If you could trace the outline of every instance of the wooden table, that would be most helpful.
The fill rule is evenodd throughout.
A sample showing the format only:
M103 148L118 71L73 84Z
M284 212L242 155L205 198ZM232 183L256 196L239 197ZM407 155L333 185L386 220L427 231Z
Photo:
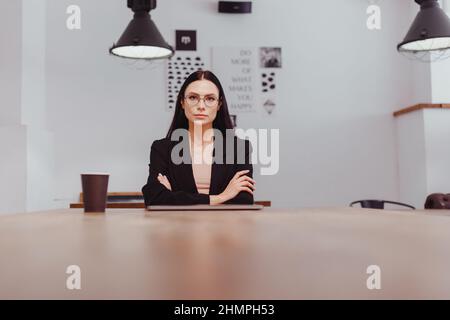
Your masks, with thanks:
M349 208L289 209L266 208L258 212L156 212L148 214L138 209L112 209L103 215L84 215L80 209L71 209L0 217L0 298L89 299L97 298L140 299L261 299L366 298L370 299L389 298L450 298L450 211L383 211ZM81 268L82 290L68 290L66 286L66 267L78 264ZM378 265L381 269L381 290L367 290L368 265Z

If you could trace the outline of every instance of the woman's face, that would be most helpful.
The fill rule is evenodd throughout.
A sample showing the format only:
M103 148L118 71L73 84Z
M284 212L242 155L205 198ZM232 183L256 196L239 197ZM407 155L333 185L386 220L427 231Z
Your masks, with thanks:
M219 91L217 87L213 82L204 79L192 82L186 89L182 103L182 108L184 109L185 115L189 121L190 125L201 125L203 126L212 124L215 119L220 108L219 95Z

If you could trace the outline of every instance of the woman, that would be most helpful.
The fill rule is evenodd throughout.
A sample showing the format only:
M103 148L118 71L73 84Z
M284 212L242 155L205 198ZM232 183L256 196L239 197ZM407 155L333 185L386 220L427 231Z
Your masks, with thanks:
M251 146L248 140L241 140L235 136L222 86L216 76L211 71L197 71L188 77L179 92L176 104L174 117L166 138L154 142L151 147L148 182L142 189L146 205L182 205L205 204L215 205L224 204L254 204L253 193L255 189L255 182L252 178L253 174L253 168L250 160L251 152ZM184 137L188 140L188 144L184 141L186 148L181 149L181 153L173 152L179 149L180 143L175 136L181 130L186 133ZM227 145L226 133L233 132L232 140L233 150ZM188 160L181 163L173 158L180 156ZM235 151L231 155L226 153L231 150ZM222 135L222 139L218 139L218 135ZM224 141L222 145L217 141Z

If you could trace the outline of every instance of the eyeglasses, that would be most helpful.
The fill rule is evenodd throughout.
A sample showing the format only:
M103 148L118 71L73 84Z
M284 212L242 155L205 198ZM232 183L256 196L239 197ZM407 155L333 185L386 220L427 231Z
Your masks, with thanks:
M192 107L196 106L201 102L199 101L203 100L206 107L212 108L218 106L219 102L219 98L218 98L214 95L207 95L202 98L199 95L195 94L189 94L183 98L185 99L185 100L188 105L188 106Z

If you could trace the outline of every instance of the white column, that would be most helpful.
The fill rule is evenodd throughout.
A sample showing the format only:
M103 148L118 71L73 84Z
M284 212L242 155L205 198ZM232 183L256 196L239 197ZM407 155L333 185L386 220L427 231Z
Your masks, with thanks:
M27 171L26 128L19 125L13 126L0 126L0 148L1 152L0 159L0 214L8 213L21 212L26 211L26 185Z
M450 193L450 174L448 169L450 162L450 117L450 109L425 109L402 115L396 118L397 127L400 197L401 201L411 204L419 208L423 208L427 196L433 193Z
M448 59L438 61L431 63L432 101L434 103L450 103L450 58L446 58ZM441 6L445 10L450 17L450 0L441 0Z
M0 1L0 40L5 50L0 50L0 185L0 214L39 210L51 208L53 204L53 165L54 161L53 148L53 137L46 127L45 57L46 37L46 0Z
M423 110L418 111L402 115L396 118L397 128L397 139L399 183L399 187L400 201L409 204L422 209L427 195L427 182L426 159L426 147Z
M21 125L21 81L22 59L22 1L0 1L0 40L3 48L0 52L0 174L0 213L22 211L26 210L26 175L27 171L26 158L26 128Z
M22 0L23 4L22 15L22 38L23 42L22 63L22 93L21 97L22 123L27 129L27 203L26 207L27 211L35 211L49 209L54 207L54 147L53 134L48 131L47 124L46 89L46 20L47 0Z
M431 65L431 77L432 99L432 103L450 103L450 58L440 61L433 62Z
M450 172L449 168L450 164L450 109L431 109L427 110L424 110L424 131L426 151L427 188L428 194L435 193L450 193Z
M22 28L21 21L22 1L0 1L0 40L2 44L2 50L0 50L0 97L1 101L0 108L0 126L7 126L20 124L21 115L20 110L21 86L20 87L21 77L21 61L22 47L21 36Z

